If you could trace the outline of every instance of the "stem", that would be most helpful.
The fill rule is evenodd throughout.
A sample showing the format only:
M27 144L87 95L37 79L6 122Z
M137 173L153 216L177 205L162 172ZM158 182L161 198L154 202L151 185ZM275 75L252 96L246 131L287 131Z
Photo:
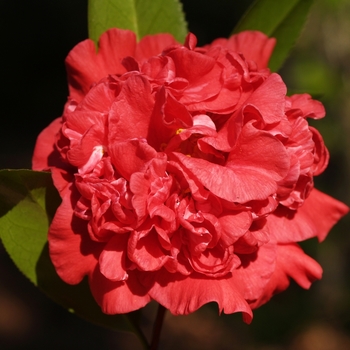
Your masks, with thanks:
M157 350L159 342L161 331L165 314L166 310L165 307L159 304L156 318L153 330L152 338L150 348L150 350Z

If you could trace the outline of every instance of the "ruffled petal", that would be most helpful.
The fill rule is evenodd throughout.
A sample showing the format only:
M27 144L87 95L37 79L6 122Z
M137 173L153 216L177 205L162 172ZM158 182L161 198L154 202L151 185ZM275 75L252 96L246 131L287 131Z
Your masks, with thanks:
M303 117L307 117L315 119L319 119L324 117L325 115L325 109L321 102L312 99L312 97L308 94L296 94L287 98L287 100L291 102L291 109L299 109L301 112Z
M253 61L257 64L259 69L267 68L268 62L270 58L276 43L276 39L272 38L268 38L265 34L257 31L245 31L240 33L233 35L228 39L226 44L227 48L233 51L237 52L242 53L247 60ZM216 43L215 40L212 45Z
M70 96L78 102L82 100L93 84L98 82L103 78L111 74L121 74L127 72L121 62L124 57L133 55L136 47L136 37L134 33L128 30L124 30L113 28L100 35L98 52L96 52L96 47L92 40L88 39L80 43L73 48L68 55L65 62L68 75L68 79Z
M338 222L341 217L348 213L349 207L341 202L315 189L313 189L303 205L297 210L292 210L285 207L281 206L268 218L267 223L271 235L280 243L284 243L299 242L313 237L317 237L319 241L323 241L332 227Z
M324 143L321 135L315 128L311 127L310 128L311 133L312 132L313 136L313 140L315 145L314 150L314 163L312 169L314 176L316 176L320 174L325 170L328 165L329 159L329 152Z
M150 296L169 310L173 315L186 315L195 311L205 304L211 302L217 302L220 311L228 314L236 312L243 312L245 319L248 324L252 319L252 313L250 307L241 294L234 280L229 277L212 279L196 273L186 277L178 273L171 274L163 269L152 276L142 275L141 279L142 283L148 286L151 284L149 292Z
M161 33L162 34L150 35L146 35L138 42L135 53L135 58L141 62L145 60L150 58L150 57L159 55L168 48L179 44L177 42L171 34Z
M285 102L285 96L287 91L286 87L281 78L278 74L272 74L257 88L247 100L243 107L242 113L244 114L246 119L256 119L261 120L264 125L267 124L279 123L284 116Z
M267 134L261 133L246 129L246 131L242 131L242 137L230 154L226 166L214 164L202 159L192 158L179 153L173 153L178 160L183 165L208 189L214 194L223 199L233 202L242 203L254 200L259 200L264 199L275 192L277 188L277 181L281 180L287 173L289 168L289 161L284 146L276 139Z
M310 257L304 253L302 249L296 244L287 244L285 245L277 245L277 251L276 266L274 271L260 298L256 301L250 304L253 309L258 307L269 301L273 295L283 291L290 285L290 278L292 278L302 287L306 289L310 288L312 282L321 278L322 276L322 269L318 263Z
M141 231L135 231L130 235L130 239L128 245L128 255L131 260L132 261L137 264L138 268L144 271L153 271L158 270L167 263L171 267L174 258L168 254L162 247L160 243L155 230L153 228L149 233L145 234Z

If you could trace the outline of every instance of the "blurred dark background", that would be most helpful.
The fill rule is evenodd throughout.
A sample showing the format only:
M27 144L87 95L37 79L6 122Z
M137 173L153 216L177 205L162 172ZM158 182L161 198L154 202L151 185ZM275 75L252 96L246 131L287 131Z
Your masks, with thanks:
M248 326L242 323L240 315L218 315L216 305L208 305L190 316L178 317L167 315L161 341L160 349L202 349L317 350L335 350L350 349L350 219L345 217L333 230L325 242L320 245L314 240L304 243L303 248L320 262L324 269L324 276L321 281L314 283L310 291L305 291L294 284L285 292L275 297L266 305L255 311L253 323ZM87 0L63 0L52 2L44 0L2 0L0 4L1 52L1 71L3 86L1 94L0 168L30 168L31 156L37 135L52 120L60 115L68 93L63 59L74 45L87 38ZM313 124L320 130L331 153L330 167L315 181L318 188L349 204L350 143L350 4L347 0L318 0L312 8L308 22L294 50L280 72L291 92L308 92L325 104L328 117ZM0 245L0 349L108 349L141 349L136 338L130 334L110 331L93 325L69 313L46 297L21 275ZM201 45L221 36L227 38L242 11L253 1L207 0L182 0L190 30L196 34ZM149 332L157 306L151 304L144 311L144 328Z

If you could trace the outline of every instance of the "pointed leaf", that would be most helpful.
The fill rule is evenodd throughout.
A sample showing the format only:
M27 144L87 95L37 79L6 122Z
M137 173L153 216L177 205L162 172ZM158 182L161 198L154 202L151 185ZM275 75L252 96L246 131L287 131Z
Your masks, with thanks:
M288 55L291 49L294 45L300 33L307 18L307 15L314 0L282 0L278 1L272 0L256 0L248 10L234 29L234 33L246 30L258 30L263 32L270 37L274 37L278 40L269 64L271 71L277 71L281 66Z
M135 324L134 318L138 313L111 316L102 313L99 307L93 298L86 280L77 286L68 285L59 278L51 262L48 251L47 234L50 222L60 202L60 198L52 182L50 173L25 170L0 170L0 237L6 250L21 272L52 299L66 308L93 323L115 329L135 332L141 339L146 350L147 346L143 336Z
M103 32L113 27L132 30L136 34L138 41L144 36L149 34L166 33L172 34L179 42L183 42L187 32L187 28L181 4L178 0L89 0L88 5L88 15L89 37L96 43Z

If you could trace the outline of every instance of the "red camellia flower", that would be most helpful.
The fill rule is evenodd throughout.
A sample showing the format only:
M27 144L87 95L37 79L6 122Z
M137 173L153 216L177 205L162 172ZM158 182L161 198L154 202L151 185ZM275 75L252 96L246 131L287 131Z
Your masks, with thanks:
M33 170L50 170L62 201L50 226L48 238L51 258L58 274L67 283L78 284L87 274L92 294L104 312L109 314L126 313L138 309L154 299L175 314L189 314L208 302L216 302L224 313L242 312L246 323L251 321L253 309L268 301L274 294L287 288L291 277L304 289L321 276L322 270L318 263L304 253L297 243L312 237L323 240L332 226L348 211L349 207L313 188L313 177L324 170L328 162L328 152L318 131L308 125L308 118L319 119L325 115L323 105L306 94L286 97L286 87L279 75L269 71L267 64L275 43L260 32L244 32L227 39L219 39L207 46L197 48L194 34L188 34L184 45L178 44L171 35L163 34L145 37L137 44L134 32L112 28L101 36L98 53L91 39L81 42L69 54L66 60L70 95L61 118L55 120L38 137L33 159Z

